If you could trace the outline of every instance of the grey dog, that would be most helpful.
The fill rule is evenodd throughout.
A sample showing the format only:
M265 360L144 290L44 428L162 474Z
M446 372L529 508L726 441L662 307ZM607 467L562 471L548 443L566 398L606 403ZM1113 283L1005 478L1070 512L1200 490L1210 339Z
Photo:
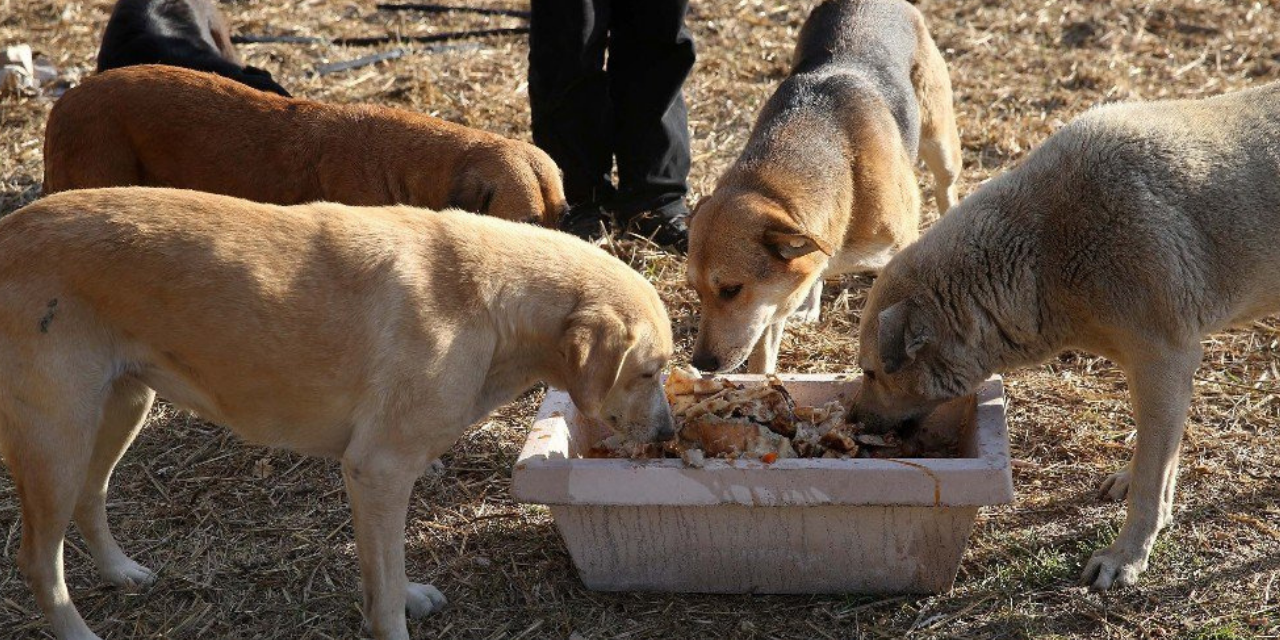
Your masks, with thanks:
M1018 167L983 186L922 237L891 260L872 289L861 329L860 363L868 381L853 407L857 418L880 428L903 427L945 400L971 392L989 373L1037 363L1067 347L1108 356L1122 368L1129 382L1138 434L1131 464L1105 481L1101 492L1118 500L1128 496L1127 520L1113 544L1092 554L1081 580L1097 590L1133 583L1145 568L1157 534L1170 521L1179 447L1192 397L1192 378L1202 359L1201 339L1207 334L1280 310L1280 83L1208 99L1122 104L1093 109L1048 139Z

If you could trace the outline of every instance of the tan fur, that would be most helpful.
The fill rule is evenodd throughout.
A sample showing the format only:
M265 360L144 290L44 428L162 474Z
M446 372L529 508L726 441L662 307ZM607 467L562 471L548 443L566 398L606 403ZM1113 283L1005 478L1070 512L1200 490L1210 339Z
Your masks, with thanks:
M225 194L260 202L288 205L321 200L353 205L406 205L437 209L453 207L511 220L534 221L553 227L566 206L558 169L546 153L529 144L416 113L375 105L334 105L268 94L212 74L161 65L145 65L112 70L89 78L60 98L51 112L45 140L45 192L115 186L167 186Z
M1201 361L1201 340L1209 333L1280 310L1280 83L1209 99L1114 105L1092 110L1050 138L1015 169L984 185L919 240L893 259L873 286L862 322L860 363L870 380L855 403L856 417L878 428L893 428L914 422L944 400L969 393L991 373L1040 362L1065 348L1079 348L1109 357L1123 369L1130 387L1138 437L1132 463L1104 483L1102 493L1116 499L1128 498L1128 517L1115 543L1092 555L1082 580L1098 590L1133 583L1144 569L1159 530L1171 520L1178 450L1192 396L1192 378Z
M803 323L817 321L823 278L858 271L877 271L895 251L916 239L920 222L920 198L913 167L918 149L935 176L938 208L943 213L954 203L961 158L947 69L918 11L901 0L845 0L821 4L806 23L798 43L792 73L763 109L743 154L719 181L713 193L701 202L690 222L689 281L701 297L701 321L694 357L695 366L723 370L737 367L749 354L748 371L774 372L784 323L800 310ZM731 298L722 294L736 286L742 291ZM896 82L895 91L885 91L884 82Z
M60 564L64 529L74 517L104 578L118 584L150 582L155 576L122 553L106 524L105 495L110 471L139 428L155 393L233 431L248 442L340 459L352 506L367 617L376 638L408 638L404 614L424 615L444 602L435 588L406 582L403 551L405 514L414 481L432 459L447 451L464 429L539 380L567 389L581 409L641 441L673 436L672 419L657 376L673 351L669 320L653 287L619 260L566 234L455 211L433 212L401 207L360 209L333 204L281 207L189 191L143 188L71 191L42 199L0 221L0 453L8 463L21 499L23 531L18 561L58 639L94 637L70 601Z

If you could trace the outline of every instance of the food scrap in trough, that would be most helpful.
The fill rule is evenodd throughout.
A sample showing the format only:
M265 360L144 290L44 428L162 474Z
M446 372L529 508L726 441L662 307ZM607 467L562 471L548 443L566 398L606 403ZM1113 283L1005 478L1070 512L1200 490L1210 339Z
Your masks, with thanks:
M665 391L677 428L677 439L663 443L636 443L618 435L609 436L588 450L587 458L682 458L690 467L702 467L708 458L735 459L756 459L769 464L784 458L846 458L956 457L954 440L943 446L924 447L917 438L902 438L895 434L864 433L862 424L845 422L845 407L836 399L819 406L798 406L780 380L770 377L766 384L748 386L717 377L704 377L693 368L675 368L666 380Z

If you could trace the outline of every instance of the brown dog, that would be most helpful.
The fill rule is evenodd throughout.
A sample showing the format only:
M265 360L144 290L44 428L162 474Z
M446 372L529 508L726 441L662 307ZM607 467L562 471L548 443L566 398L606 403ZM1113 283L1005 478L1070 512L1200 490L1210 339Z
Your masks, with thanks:
M546 154L532 145L420 114L373 105L333 105L267 94L215 75L167 66L147 65L112 70L89 78L66 94L53 107L45 136L45 192L113 186L169 186L230 195L264 203L293 204L323 200L352 205L404 204L434 209L453 207L512 220L535 220L552 227L566 205L557 166Z
M943 213L954 204L961 159L947 68L918 11L902 0L839 0L817 6L802 28L791 73L764 107L743 153L691 218L688 278L701 300L701 321L692 363L702 370L733 370L750 354L749 372L773 372L785 321L800 309L803 321L817 321L823 278L849 272L878 270L896 250L917 238L920 217L918 188L913 166L918 151L934 175L938 210Z
M142 188L73 191L50 196L0 220L0 452L11 471L21 500L23 529L18 563L59 640L95 638L70 600L62 569L63 538L68 522L74 519L103 578L114 584L151 582L155 575L126 556L108 529L105 507L108 476L138 431L156 394L230 428L246 441L340 459L350 499L367 617L377 639L408 639L405 614L426 614L444 603L437 589L405 580L404 547L406 507L416 478L473 423L539 380L567 389L579 409L640 441L671 438L675 431L658 375L673 351L670 324L658 295L642 276L607 253L567 234L455 211L436 213L402 207L358 209L330 203L283 207L190 191Z
M882 430L912 424L945 400L970 393L992 373L1034 364L1070 347L1110 357L1123 369L1129 384L1138 436L1131 464L1105 481L1101 492L1115 499L1128 498L1127 518L1114 544L1095 552L1084 569L1083 582L1099 590L1133 583L1145 568L1158 531L1170 522L1180 443L1192 398L1192 379L1201 362L1203 336L1280 310L1280 82L1209 99L1114 105L1093 109L1053 135L1013 170L985 184L919 240L894 257L874 284L860 326L860 363L867 377L855 405L856 418Z

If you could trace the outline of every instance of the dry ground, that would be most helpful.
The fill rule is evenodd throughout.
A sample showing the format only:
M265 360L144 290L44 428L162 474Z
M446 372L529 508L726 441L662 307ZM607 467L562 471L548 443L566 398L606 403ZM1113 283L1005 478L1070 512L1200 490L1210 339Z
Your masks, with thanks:
M1273 637L1280 633L1280 486L1273 468L1280 455L1279 321L1210 338L1185 445L1175 525L1161 537L1151 569L1138 587L1100 596L1084 592L1073 583L1088 552L1114 535L1123 511L1094 499L1095 486L1126 459L1134 436L1124 380L1110 362L1077 353L1008 376L1017 501L982 513L954 591L937 597L720 597L590 593L581 586L546 511L512 503L508 475L540 393L531 393L471 430L446 458L446 472L421 480L410 514L408 553L411 576L436 583L453 601L446 612L411 626L415 637L786 638L851 637ZM117 473L110 510L119 536L138 559L163 572L159 584L138 594L99 586L75 533L68 540L69 579L84 616L107 638L346 638L360 629L352 532L335 464L241 445L223 431L160 407ZM1273 0L955 1L920 2L952 70L965 154L964 192L1015 163L1033 146L1082 110L1104 101L1209 95L1280 78L1280 7ZM297 95L320 100L396 104L527 140L526 39L520 35L416 52L392 63L321 77L308 74L318 64L349 59L395 46L242 45L247 61L270 70ZM690 21L701 54L688 88L694 144L693 196L705 193L742 144L759 106L785 71L791 45L812 1L693 0ZM225 9L239 32L333 36L425 33L520 25L519 18L378 12L371 2L234 0ZM0 0L0 44L28 42L66 70L89 72L108 8L105 1ZM784 368L801 371L843 370L854 362L855 332L868 281L850 278L845 291L831 286L822 324L793 332L784 344ZM41 134L49 99L0 99L0 215L39 195ZM0 471L0 638L45 637L31 597L14 567L19 507L7 477ZM616 250L656 281L672 310L685 359L696 314L680 262L637 242L620 242Z

